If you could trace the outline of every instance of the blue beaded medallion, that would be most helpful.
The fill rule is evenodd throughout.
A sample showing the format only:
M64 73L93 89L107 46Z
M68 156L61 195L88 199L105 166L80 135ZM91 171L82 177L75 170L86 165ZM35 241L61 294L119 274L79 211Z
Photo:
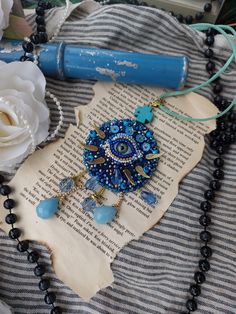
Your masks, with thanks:
M86 145L92 145L98 147L97 151L92 151L85 148L83 156L85 165L89 174L93 177L96 177L101 186L114 192L129 192L134 191L144 186L146 182L153 174L158 164L158 157L147 158L148 156L157 155L159 151L157 142L153 135L153 132L142 123L135 120L124 119L120 120L114 120L103 123L99 128L103 135L102 137L94 130L90 131L86 141Z

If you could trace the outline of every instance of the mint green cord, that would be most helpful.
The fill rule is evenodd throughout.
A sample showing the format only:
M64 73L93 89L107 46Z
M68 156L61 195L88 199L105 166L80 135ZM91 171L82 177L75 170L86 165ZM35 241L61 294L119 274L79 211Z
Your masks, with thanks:
M224 25L216 25L205 23L200 23L191 25L192 28L198 30L205 30L209 28L215 29L223 35L227 40L231 46L233 51L232 55L228 59L222 68L216 73L207 81L201 84L194 87L179 91L171 92L167 92L160 95L160 99L162 99L175 96L184 95L198 90L209 85L213 81L221 75L229 66L234 59L236 62L236 46L231 38L223 29L230 31L236 38L236 31L232 27ZM206 118L192 118L188 116L179 114L169 109L164 105L160 105L159 107L161 110L169 115L174 117L178 119L193 122L204 122L216 119L224 115L235 105L236 101L236 96L228 107L223 111L213 116Z

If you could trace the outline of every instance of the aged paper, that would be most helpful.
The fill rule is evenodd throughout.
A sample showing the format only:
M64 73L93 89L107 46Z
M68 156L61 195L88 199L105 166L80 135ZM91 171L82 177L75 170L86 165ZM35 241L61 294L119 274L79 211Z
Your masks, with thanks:
M20 168L11 183L15 190L14 197L18 202L17 213L20 219L16 225L24 230L24 238L39 241L47 245L52 251L53 266L59 278L63 281L84 299L88 300L99 290L113 283L113 275L109 265L123 246L133 239L137 239L160 220L177 194L179 182L198 162L201 158L204 146L204 135L215 128L215 121L204 123L191 123L177 120L156 109L156 118L150 127L154 132L163 155L160 160L156 174L144 188L157 192L159 202L154 207L146 205L140 198L138 193L130 193L125 196L125 200L115 220L107 225L97 225L92 219L89 213L83 212L80 203L88 195L88 191L82 190L71 195L54 218L49 220L41 220L36 216L35 209L40 200L56 194L58 183L63 177L73 175L84 169L82 161L82 147L78 144L85 139L88 132L94 123L98 124L116 118L133 118L133 112L137 105L142 105L157 97L163 90L158 89L112 83L96 83L95 88L95 96L90 104L76 109L76 115L80 123L79 128L71 125L64 140L49 145L45 148L34 153ZM217 109L210 101L196 94L190 94L183 97L168 99L168 106L178 112L200 117L206 117L216 113ZM117 196L108 191L105 195L105 204L113 204ZM9 227L4 222L1 227L7 232ZM5 211L2 210L0 219L4 220Z

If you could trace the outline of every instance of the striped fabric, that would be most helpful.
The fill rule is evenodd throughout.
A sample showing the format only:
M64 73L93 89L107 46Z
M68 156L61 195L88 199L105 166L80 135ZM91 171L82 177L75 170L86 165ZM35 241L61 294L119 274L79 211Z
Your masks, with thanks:
M200 249L199 233L201 229L198 220L201 213L199 204L212 176L214 153L209 147L209 142L206 138L207 144L201 161L197 166L181 183L179 193L162 220L138 241L133 241L122 250L112 264L115 280L113 285L101 291L88 303L83 301L61 282L57 279L50 266L50 254L44 247L35 243L31 247L39 249L42 255L42 261L48 265L48 275L52 280L53 291L57 294L58 304L69 314L120 314L172 314L181 312L189 295L188 290L200 258L199 247ZM190 61L188 81L188 86L193 86L207 79L205 68L206 61L203 56L204 46L204 35L176 22L176 20L167 14L152 8L118 5L102 7L89 15L85 8L73 13L64 25L58 39L82 45L116 49L189 56ZM202 293L198 300L198 314L236 314L236 306L236 189L235 144L225 158L225 179L221 190L217 194L211 214L213 222L209 230L213 233L212 247L214 252L211 262L212 269L207 273L207 281L202 287ZM26 256L17 253L14 241L9 240L6 235L0 232L0 298L13 307L16 314L49 314L49 307L43 303L43 294L37 289L38 279L33 276L33 266L26 262ZM86 105L93 96L92 88L93 82L79 80L59 81L48 79L48 87L61 101L66 112L66 118L63 130L65 132L70 122L74 122L73 106ZM230 70L222 76L225 96L230 97L234 96L236 85L236 69L234 64ZM218 38L214 49L217 56L216 63L217 67L221 66L229 55L229 50L222 39ZM52 106L52 125L56 125L58 114ZM206 88L200 92L207 97L212 98L211 88ZM47 18L49 19L54 14L52 9Z

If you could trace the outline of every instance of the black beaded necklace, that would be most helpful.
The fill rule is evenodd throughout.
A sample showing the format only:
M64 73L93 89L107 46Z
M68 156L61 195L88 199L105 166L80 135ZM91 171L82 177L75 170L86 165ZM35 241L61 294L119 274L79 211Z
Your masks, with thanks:
M197 298L201 293L201 285L206 281L206 274L210 269L210 265L209 260L212 255L212 249L208 246L212 238L211 234L207 229L211 223L211 219L209 213L212 207L211 201L215 198L215 192L221 188L221 182L224 177L223 167L224 163L222 156L236 139L235 135L236 129L236 116L232 110L226 115L217 120L217 128L210 133L211 142L210 143L211 148L215 150L218 155L214 160L215 169L212 174L213 178L209 183L209 187L204 194L204 199L200 204L200 208L203 212L198 220L203 229L199 235L203 245L200 250L201 258L198 264L199 270L195 272L193 277L194 281L190 286L190 296L186 303L187 312L181 312L181 314L189 314L197 310ZM26 253L29 263L35 264L34 271L35 276L40 277L39 286L40 291L45 291L45 295L44 299L45 303L51 306L50 314L61 314L62 310L59 306L55 306L56 296L53 291L49 291L50 287L50 280L45 275L47 270L45 265L39 262L40 256L36 250L29 250L29 241L25 240L23 241L19 240L21 234L21 230L13 225L17 222L17 216L12 211L16 204L14 200L10 198L11 189L8 185L4 184L5 180L4 176L0 174L0 194L7 197L3 205L5 209L9 211L5 219L6 223L10 225L9 237L17 242L17 250L21 253ZM45 41L47 37L45 26L44 15L45 10L51 8L50 3L40 0L36 9L36 13L37 33L30 36L30 41L24 41L23 46L25 52L20 61L33 60L28 57L28 53L32 53L34 46ZM206 32L206 37L205 42L208 47L204 54L207 59L206 69L210 76L214 76L215 64L213 60L214 52L210 47L214 44L215 31L209 28ZM222 111L228 106L228 100L219 95L223 89L218 78L213 85L213 91L215 95L214 100L215 105Z

